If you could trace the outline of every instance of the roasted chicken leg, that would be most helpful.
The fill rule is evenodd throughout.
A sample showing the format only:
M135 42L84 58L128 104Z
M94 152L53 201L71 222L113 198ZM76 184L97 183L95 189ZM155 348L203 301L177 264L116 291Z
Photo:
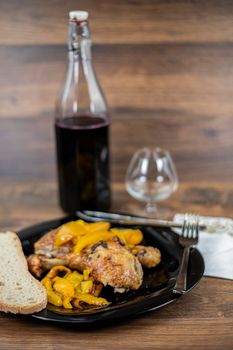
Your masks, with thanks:
M28 261L29 269L36 277L40 277L43 272L57 265L65 265L81 271L85 270L89 270L90 274L96 281L105 285L110 285L117 291L122 292L129 289L138 289L142 282L143 274L142 265L149 268L158 265L161 259L161 255L159 250L153 247L138 245L130 248L121 241L118 237L114 237L109 241L101 241L91 247L85 249L79 253L72 253L72 244L69 242L56 249L54 243L57 230L52 230L36 242L34 246L36 253L28 257Z

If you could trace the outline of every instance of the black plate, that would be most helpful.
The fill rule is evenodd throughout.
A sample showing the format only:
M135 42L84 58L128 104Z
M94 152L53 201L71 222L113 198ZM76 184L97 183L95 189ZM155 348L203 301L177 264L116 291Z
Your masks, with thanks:
M178 237L175 233L168 229L142 228L138 226L143 232L145 241L145 245L150 245L158 247L162 254L162 262L155 268L144 270L144 274L143 283L139 290L121 294L120 293L114 294L111 288L105 288L105 296L111 303L108 307L99 309L94 308L81 311L70 311L54 307L50 305L45 309L38 313L33 314L32 317L48 321L64 323L70 323L83 325L97 322L115 320L128 317L132 317L137 314L141 314L153 310L157 309L176 300L180 295L173 294L172 290L175 284L176 277L179 269L182 253L182 249L178 243ZM33 243L40 237L51 229L55 228L69 221L78 219L78 216L69 216L62 219L58 219L38 224L19 231L19 236L22 242L23 248L25 255L30 255L33 251ZM191 249L188 271L188 291L192 289L200 280L204 272L204 262L200 253L196 248Z

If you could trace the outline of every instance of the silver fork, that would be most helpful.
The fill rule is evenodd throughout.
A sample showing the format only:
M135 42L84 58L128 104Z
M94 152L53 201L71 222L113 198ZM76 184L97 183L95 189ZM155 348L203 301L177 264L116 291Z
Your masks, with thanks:
M175 286L173 290L174 293L180 294L184 294L187 290L187 272L190 252L190 248L198 243L199 229L199 218L197 215L187 214L186 213L183 225L182 230L181 236L179 238L179 242L182 247L184 247L180 269L177 278Z

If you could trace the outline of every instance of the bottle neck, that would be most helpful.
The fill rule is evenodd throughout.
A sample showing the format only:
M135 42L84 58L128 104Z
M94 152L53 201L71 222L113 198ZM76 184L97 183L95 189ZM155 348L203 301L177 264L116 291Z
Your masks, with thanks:
M107 107L105 99L99 84L92 64L91 49L91 37L87 21L80 22L72 20L69 23L68 52L68 67L67 74L63 90L62 90L57 109L58 111L57 116L60 112L61 116L74 114L84 110L96 114L107 115Z
M91 38L89 27L87 21L85 21L79 22L74 20L70 20L69 25L68 49L69 53L69 57L71 61L80 59L85 60L91 60L91 47L92 43Z

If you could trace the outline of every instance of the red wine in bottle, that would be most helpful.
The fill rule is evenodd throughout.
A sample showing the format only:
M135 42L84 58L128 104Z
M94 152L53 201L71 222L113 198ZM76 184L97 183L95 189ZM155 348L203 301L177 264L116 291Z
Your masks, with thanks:
M60 199L62 208L68 212L73 212L79 208L101 209L105 210L109 208L110 202L109 170L108 137L108 130L109 126L101 116L92 116L89 114L77 114L71 117L65 117L62 121L55 124L56 133L57 153Z

